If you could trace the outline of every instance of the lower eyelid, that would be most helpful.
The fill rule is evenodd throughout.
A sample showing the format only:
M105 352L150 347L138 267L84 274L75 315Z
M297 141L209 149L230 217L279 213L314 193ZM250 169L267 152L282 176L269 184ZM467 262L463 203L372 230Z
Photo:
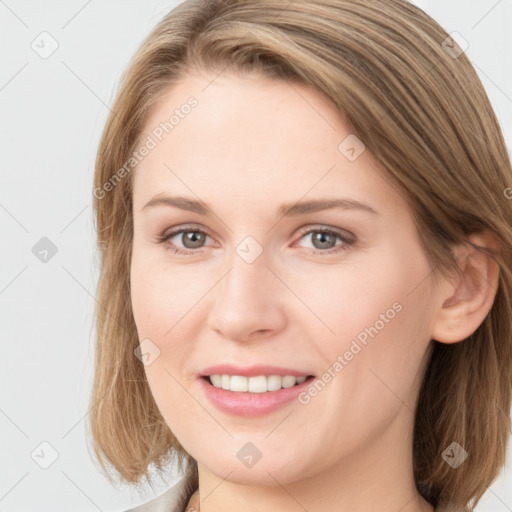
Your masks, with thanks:
M337 238L342 242L329 249L325 249L305 248L320 254L326 254L342 252L348 249L355 244L355 237L346 235L331 228L311 227L300 233L296 239L298 242L306 236L319 232L331 234ZM179 230L158 236L158 242L168 246L167 248L173 250L173 252L187 254L197 253L206 248L205 246L194 249L182 248L170 243L170 239L178 235L188 232L203 233L208 238L212 240L214 239L207 232L201 229L187 228L182 228Z
M206 239L210 239L213 240L213 238L209 235L205 231L197 229L183 229L163 235L158 239L165 244L170 244L170 239L174 238L175 236L182 235L185 233L190 232L200 233L205 235ZM201 247L197 249L190 249L178 247L176 248L185 252L186 251L197 252L205 247Z
M307 249L321 254L325 254L341 252L349 249L355 242L355 238L350 238L339 233L332 231L323 230L319 229L315 229L307 232L299 236L298 241L302 240L305 237L317 232L326 232L334 236L341 241L341 242L328 249L317 249L308 247Z

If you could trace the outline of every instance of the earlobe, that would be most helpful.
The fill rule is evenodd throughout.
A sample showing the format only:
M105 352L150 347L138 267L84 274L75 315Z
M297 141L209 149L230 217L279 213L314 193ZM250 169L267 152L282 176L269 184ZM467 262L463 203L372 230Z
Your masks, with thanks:
M499 280L499 267L493 256L499 246L493 236L489 231L471 235L466 244L457 247L455 252L459 263L460 275L446 279L439 288L437 293L438 305L434 315L431 338L443 343L455 343L465 339L474 333L484 320L491 309L497 292Z

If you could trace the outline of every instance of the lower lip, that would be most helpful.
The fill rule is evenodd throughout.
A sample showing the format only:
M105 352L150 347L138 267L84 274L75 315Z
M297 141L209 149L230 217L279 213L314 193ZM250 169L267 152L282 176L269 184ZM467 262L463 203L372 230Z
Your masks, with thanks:
M279 409L294 400L314 379L314 377L308 377L303 383L287 388L283 388L279 390L262 393L238 392L234 392L215 387L207 380L203 378L199 378L200 383L208 399L219 409L224 412L239 416L253 417L265 415Z

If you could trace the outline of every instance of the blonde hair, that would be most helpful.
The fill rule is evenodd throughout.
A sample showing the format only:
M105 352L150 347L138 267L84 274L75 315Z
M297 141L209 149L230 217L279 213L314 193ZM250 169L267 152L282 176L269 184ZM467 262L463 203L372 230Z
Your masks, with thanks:
M100 141L94 180L94 206L101 265L97 294L97 339L95 371L91 402L90 423L94 452L107 476L111 465L124 482L138 485L143 475L150 484L149 466L160 471L171 461L177 461L180 468L196 463L169 430L152 397L141 361L133 354L139 343L130 303L130 269L132 238L132 172L120 178L119 173L136 148L150 110L154 103L192 68L219 73L229 66L237 72L258 72L268 77L310 85L332 101L353 133L379 161L406 198L434 276L459 271L451 249L466 242L468 235L489 229L502 246L497 252L485 252L499 264L499 283L492 309L477 330L465 341L448 345L432 340L434 346L418 398L413 441L414 475L419 492L435 506L444 496L461 505L476 504L504 466L508 439L511 433L510 414L512 382L512 255L512 209L505 192L512 184L512 169L501 130L483 86L466 55L453 45L444 29L420 9L402 0L208 0L187 0L168 13L141 45L127 70ZM444 461L441 453L455 440L470 454L467 460L455 470Z

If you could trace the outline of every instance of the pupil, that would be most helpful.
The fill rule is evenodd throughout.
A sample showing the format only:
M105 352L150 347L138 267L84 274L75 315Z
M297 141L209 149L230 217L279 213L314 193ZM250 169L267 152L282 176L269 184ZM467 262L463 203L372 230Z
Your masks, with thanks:
M201 245L204 241L204 234L199 232L185 232L182 238L185 247L190 248L197 248L201 246Z
M204 233L191 231L183 234L182 241L187 248L196 248L201 247L202 243L204 243ZM321 232L316 232L313 237L313 242L316 248L331 248L332 244L335 240L334 235L329 233Z
M313 242L316 248L331 248L332 247L331 243L334 242L334 235L328 233L318 232L313 237ZM320 246L321 247L316 246L316 242L319 242ZM326 238L330 239L326 243ZM328 245L323 245L323 244L327 244Z

